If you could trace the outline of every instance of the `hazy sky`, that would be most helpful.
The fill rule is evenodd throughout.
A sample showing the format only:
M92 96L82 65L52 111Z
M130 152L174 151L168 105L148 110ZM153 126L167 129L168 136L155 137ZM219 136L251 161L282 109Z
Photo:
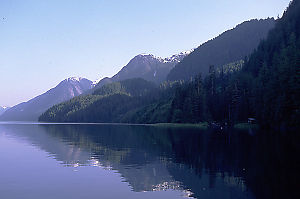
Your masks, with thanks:
M164 57L193 48L246 20L257 18L277 17L282 14L290 0L145 0L0 0L0 106L11 106L30 99L52 88L65 78L73 76L79 76L94 80L107 76L111 76L117 72L136 55L142 53L150 53Z

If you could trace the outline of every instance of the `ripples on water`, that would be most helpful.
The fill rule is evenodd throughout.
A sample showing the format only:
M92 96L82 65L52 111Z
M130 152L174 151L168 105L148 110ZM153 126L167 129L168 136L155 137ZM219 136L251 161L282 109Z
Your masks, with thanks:
M188 128L162 128L146 126L114 125L91 125L83 124L79 125L15 124L0 124L0 198L10 199L15 198L44 198L168 198L290 198L297 197L297 182L299 175L299 159L295 152L299 151L299 140L291 136L265 133L256 133L244 131L217 131Z

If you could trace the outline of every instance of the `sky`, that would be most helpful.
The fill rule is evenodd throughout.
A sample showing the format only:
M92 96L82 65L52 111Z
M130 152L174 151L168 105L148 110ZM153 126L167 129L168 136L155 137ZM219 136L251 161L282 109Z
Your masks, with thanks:
M163 57L167 57L177 53L197 47L204 42L247 20L281 16L291 0L163 0L0 0L0 106L12 106L30 99L45 92L56 85L61 81L69 77L84 77L94 81L107 76L112 77L135 56L141 53L149 53Z

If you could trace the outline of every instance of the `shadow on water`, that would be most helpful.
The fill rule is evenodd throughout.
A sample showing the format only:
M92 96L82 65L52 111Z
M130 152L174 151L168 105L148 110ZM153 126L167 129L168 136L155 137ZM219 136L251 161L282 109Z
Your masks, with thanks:
M232 130L224 131L204 130L189 128L165 128L144 126L95 125L8 125L4 128L13 132L18 132L18 136L23 137L49 153L58 161L67 166L93 165L115 170L121 174L124 180L128 182L134 192L170 189L189 190L194 198L300 198L298 189L299 169L299 137L294 134L260 133Z

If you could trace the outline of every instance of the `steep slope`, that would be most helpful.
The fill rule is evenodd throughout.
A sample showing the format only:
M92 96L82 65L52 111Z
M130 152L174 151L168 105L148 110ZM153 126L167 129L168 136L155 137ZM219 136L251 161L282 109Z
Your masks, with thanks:
M290 128L292 126L297 126L299 129L300 123L299 119L300 115L300 0L293 0L285 12L282 18L278 20L274 29L270 31L268 38L262 42L260 44L256 51L250 56L249 61L245 64L243 72L251 75L255 80L249 85L251 93L253 99L251 104L255 115L261 122L268 126L280 126L280 129Z
M160 83L165 80L166 77L170 70L178 63L187 55L190 53L188 51L166 58L164 58L156 57L150 54L142 54L135 57L118 73L114 76L111 78L115 81L118 81L126 79L134 78L139 77L149 81L151 81L156 83Z
M243 122L247 121L249 117L255 118L262 128L270 128L287 132L295 133L299 132L300 124L299 117L300 119L300 1L297 0L292 2L282 18L276 21L275 27L270 31L266 39L262 41L245 62L243 68L237 63L232 71L232 63L226 67L229 72L225 73L224 67L218 72L211 66L209 75L201 81L201 76L193 78L193 81L186 81L176 89L174 95L170 98L163 98L143 108L134 110L123 119L124 122L139 123L156 123L165 122L188 123L197 123L203 121L217 121L221 123L232 125L238 122Z
M93 94L84 96L82 95L74 98L68 101L58 104L54 106L49 109L39 117L39 121L58 122L115 122L120 117L128 111L135 108L139 107L150 101L152 97L144 97L147 96L156 89L156 85L153 83L140 78L135 78L112 83L105 85L99 89L95 90Z
M7 110L4 114L0 116L0 120L5 121L37 121L39 116L49 108L54 105L70 99L81 94L87 90L92 88L92 81L84 78L68 78L59 83L56 87L51 89L45 93L34 98L26 102L21 103Z
M101 87L106 84L118 81L134 78L140 78L159 84L165 80L170 70L186 56L192 51L185 51L178 54L173 55L170 57L165 58L157 57L151 54L141 54L136 56L130 60L128 64L121 69L117 74L110 78L107 77L102 79L96 86L95 89Z
M235 27L234 29L226 31L217 37L203 44L194 50L191 54L187 56L171 70L167 77L168 80L186 80L200 73L205 77L208 73L208 69L210 65L214 65L217 67L233 62L244 59L246 55L247 56L257 47L260 41L266 37L270 29L274 27L275 21L272 17L272 19L258 20L251 20L243 23Z

